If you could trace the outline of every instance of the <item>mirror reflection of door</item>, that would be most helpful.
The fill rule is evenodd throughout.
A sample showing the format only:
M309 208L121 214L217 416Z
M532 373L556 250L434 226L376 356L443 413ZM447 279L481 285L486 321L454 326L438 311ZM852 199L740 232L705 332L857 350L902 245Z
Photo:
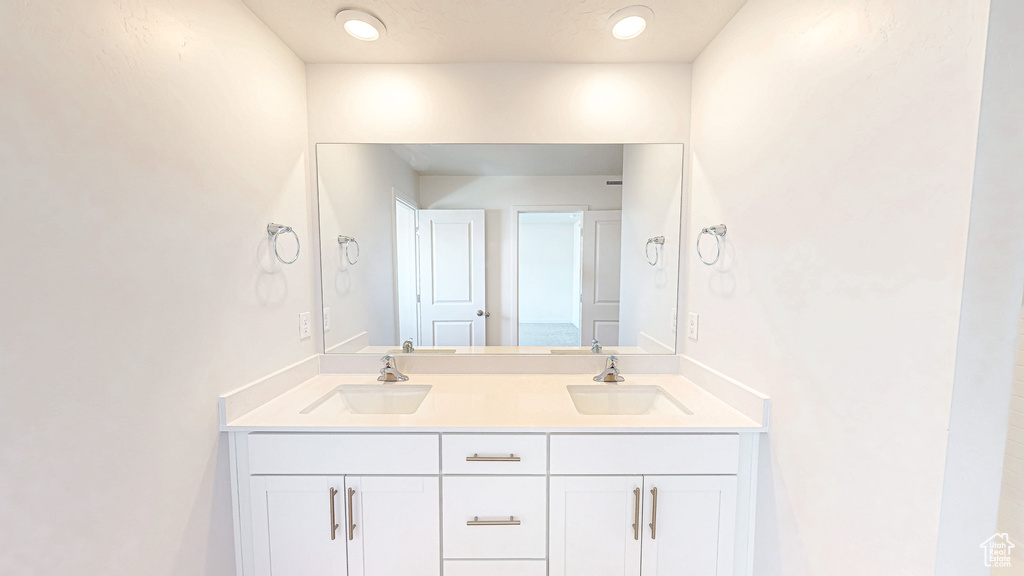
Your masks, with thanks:
M401 198L396 197L395 210L395 261L399 343L411 339L415 345L420 343L419 310L419 288L417 254L417 208Z
M462 210L418 210L420 322L420 344L426 346L486 346L484 210Z
M583 345L589 345L594 338L605 346L619 344L620 275L622 223L621 210L594 210L584 212L583 234L582 283L582 319L581 328Z

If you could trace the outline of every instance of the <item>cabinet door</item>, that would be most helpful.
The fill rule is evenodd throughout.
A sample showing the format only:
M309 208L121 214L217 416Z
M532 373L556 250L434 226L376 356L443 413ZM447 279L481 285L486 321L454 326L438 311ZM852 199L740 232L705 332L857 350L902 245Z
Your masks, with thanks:
M732 574L737 480L735 476L645 476L644 481L644 533L642 545L642 576L726 576Z
M440 572L440 508L439 482L437 477L360 477L346 476L345 481L346 490L343 495L347 506L349 495L347 491L352 490L352 521L354 525L348 545L349 576L438 576ZM349 538L349 526L342 526L345 537Z
M320 476L254 476L250 478L253 533L254 567L256 576L344 576L346 551L343 527L334 528L335 523L343 526L342 479ZM332 508L334 512L334 524L332 524Z
M555 476L550 478L550 576L640 576L642 487L642 476L561 477Z

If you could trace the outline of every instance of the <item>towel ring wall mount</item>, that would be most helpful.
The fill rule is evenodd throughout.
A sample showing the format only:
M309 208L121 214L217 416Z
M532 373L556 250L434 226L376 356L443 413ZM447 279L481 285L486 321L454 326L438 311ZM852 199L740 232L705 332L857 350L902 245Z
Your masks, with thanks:
M358 243L354 237L339 235L338 240L339 244L343 247L345 258L350 265L355 265L358 261L360 253L360 248ZM354 260L351 256L349 250L351 244L355 244L356 254Z
M655 266L658 264L660 257L660 249L665 243L665 236L656 236L648 239L645 248L645 256L650 266ZM653 262L650 253L650 248L653 243L655 248Z
M696 246L696 250L699 258L703 264L710 266L718 262L721 255L722 245L728 228L723 223L719 225L703 228L697 237ZM702 254L700 245L701 237L706 234L713 236L716 240L714 257L710 261Z
M301 245L299 237L292 227L273 223L269 223L267 227L267 232L271 241L272 247L274 254L279 261L284 264L292 264L297 261L301 250ZM296 243L296 251L294 256L291 260L287 260L282 257L279 252L277 243L279 236L290 232L294 236Z

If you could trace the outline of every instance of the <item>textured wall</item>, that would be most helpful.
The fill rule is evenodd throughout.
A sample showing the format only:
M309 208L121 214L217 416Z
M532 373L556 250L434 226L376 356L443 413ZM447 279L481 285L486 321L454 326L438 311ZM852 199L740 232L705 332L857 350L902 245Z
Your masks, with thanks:
M127 0L118 2L21 1L0 3L0 71L0 192L5 232L0 264L3 273L0 322L0 573L11 575L232 575L234 560L226 444L218 441L216 405L218 395L315 353L313 340L298 341L298 313L311 309L304 65L237 0ZM267 254L266 225L271 220L295 226L304 241L299 263L284 268Z

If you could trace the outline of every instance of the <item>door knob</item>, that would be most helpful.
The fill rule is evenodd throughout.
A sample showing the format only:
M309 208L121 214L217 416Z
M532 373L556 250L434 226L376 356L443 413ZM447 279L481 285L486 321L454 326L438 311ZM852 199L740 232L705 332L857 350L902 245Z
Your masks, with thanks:
M477 316L480 316L489 317L491 313L487 312L486 313L482 310L478 310L476 313Z

